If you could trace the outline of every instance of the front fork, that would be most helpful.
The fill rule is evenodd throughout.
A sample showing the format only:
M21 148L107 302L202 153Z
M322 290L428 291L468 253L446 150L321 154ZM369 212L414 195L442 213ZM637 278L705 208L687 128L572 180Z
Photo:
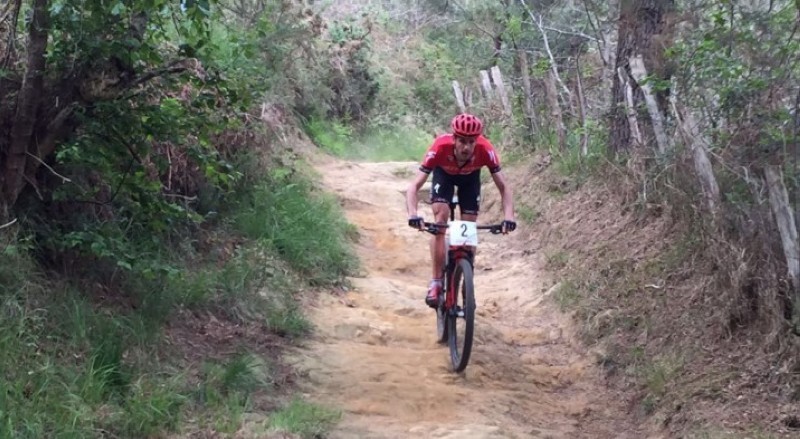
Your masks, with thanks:
M470 266L474 266L474 253L475 252L461 248L456 249L448 249L445 254L444 274L443 278L445 281L444 287L445 293L445 301L444 306L445 310L450 310L455 307L457 300L457 294L455 282L455 264L461 259L468 259Z

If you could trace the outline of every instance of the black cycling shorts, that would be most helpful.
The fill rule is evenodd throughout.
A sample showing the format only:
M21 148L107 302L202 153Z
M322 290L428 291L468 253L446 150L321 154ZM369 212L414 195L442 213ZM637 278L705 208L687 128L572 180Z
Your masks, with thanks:
M461 214L477 215L479 211L480 193L481 189L480 174L481 170L479 169L469 174L459 175L452 175L445 172L438 166L433 171L433 177L431 187L431 203L451 203L455 191L455 187L458 187L458 203L460 208Z

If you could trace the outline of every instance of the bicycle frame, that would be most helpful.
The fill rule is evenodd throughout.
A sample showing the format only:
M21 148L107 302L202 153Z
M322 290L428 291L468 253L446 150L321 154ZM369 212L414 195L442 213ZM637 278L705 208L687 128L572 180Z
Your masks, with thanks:
M455 246L447 244L447 239L444 245L448 245L445 249L445 262L443 266L443 274L442 278L444 283L445 298L444 309L449 312L454 306L456 302L456 293L453 287L454 283L452 278L455 273L455 267L459 260L466 257L472 266L473 262L473 254L471 250L465 246ZM449 203L450 213L450 221L455 221L455 211L458 201L457 195L454 195L453 200Z
M474 261L477 242L466 235L468 228L471 234L480 229L487 230L494 234L502 233L504 229L503 224L481 225L460 223L459 230L463 230L459 237L445 232L455 220L455 208L458 199L454 198L450 204L450 223L443 224L424 222L421 230L436 235L444 233L445 257L442 269L443 293L439 295L439 303L436 307L437 325L437 342L442 343L446 340L450 348L451 361L455 372L462 372L468 364L472 346L475 310ZM457 328L457 321L463 321L463 336L460 340L458 335L462 330ZM457 275L464 277L456 279ZM463 284L463 289L457 287Z
M446 256L443 276L445 295L445 302L444 306L445 310L451 310L454 306L456 302L456 292L454 288L453 276L455 275L455 268L460 260L466 258L472 267L474 262L474 253L468 246L449 246L446 250Z
M468 259L470 266L474 268L474 258L475 254L473 248L469 246L459 245L449 245L445 242L446 247L445 252L445 258L442 276L445 295L444 310L450 312L454 307L456 303L456 292L453 285L453 277L455 273L455 268L460 259ZM450 212L450 221L455 221L455 209L458 204L458 199L456 195L449 204ZM501 225L480 226L477 228L489 230L495 234L500 233ZM438 228L447 229L447 225L430 225Z

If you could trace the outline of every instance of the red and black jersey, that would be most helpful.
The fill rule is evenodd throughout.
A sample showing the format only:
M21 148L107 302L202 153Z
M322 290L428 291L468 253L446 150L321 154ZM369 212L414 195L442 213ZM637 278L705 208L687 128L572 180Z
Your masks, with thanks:
M499 157L490 141L482 136L478 136L472 157L462 166L458 166L454 151L455 140L453 134L445 134L437 138L428 150L420 166L420 171L428 174L438 167L442 169L445 173L453 175L462 175L469 174L480 169L484 166L488 167L490 172L494 174L501 170L500 161Z

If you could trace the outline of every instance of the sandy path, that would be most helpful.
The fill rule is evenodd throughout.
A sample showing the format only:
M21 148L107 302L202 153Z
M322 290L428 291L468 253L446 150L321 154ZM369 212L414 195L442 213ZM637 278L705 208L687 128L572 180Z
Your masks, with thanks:
M482 234L475 279L477 304L476 337L470 364L462 376L450 372L447 348L435 343L435 314L422 302L429 275L428 236L407 227L403 193L414 163L353 163L333 161L317 166L326 187L341 198L348 220L359 227L362 235L358 248L366 276L352 279L355 289L342 297L324 294L309 311L317 330L313 338L293 354L293 363L305 375L303 389L311 399L343 409L344 417L331 438L394 438L417 437L452 438L638 438L645 437L625 423L618 403L609 400L599 382L600 374L570 334L569 318L555 312L544 296L551 285L543 276L535 257L515 247L514 237ZM421 203L420 211L430 218L429 207ZM496 190L490 183L484 190Z

